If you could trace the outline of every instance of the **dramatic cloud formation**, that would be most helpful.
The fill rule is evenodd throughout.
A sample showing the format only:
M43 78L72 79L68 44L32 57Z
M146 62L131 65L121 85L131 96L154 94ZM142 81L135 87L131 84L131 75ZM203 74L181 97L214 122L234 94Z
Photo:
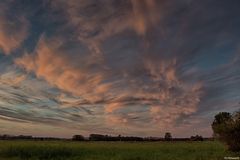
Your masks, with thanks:
M101 69L99 72L91 71L91 65L94 65L95 62L91 62L92 60L90 56L85 58L83 56L81 61L80 57L72 57L66 54L61 49L63 42L57 42L57 40L53 40L53 42L46 42L43 37L39 42L37 47L35 51L36 56L32 55L26 54L21 58L16 59L16 64L23 66L26 70L35 72L39 78L45 78L49 83L58 87L59 88L79 96L83 96L84 99L86 95L87 100L91 101L99 100L99 96L106 92L108 85L103 83L103 79L104 73L101 73ZM80 58L77 60L73 59ZM82 61L79 65L78 63ZM94 88L91 86L95 86Z
M70 136L75 132L86 134L90 133L119 134L147 136L161 136L165 131L170 131L177 136L189 136L193 134L211 135L210 125L213 115L220 111L236 111L239 107L239 76L239 29L240 23L236 15L239 15L238 0L233 0L230 4L222 0L204 1L185 0L181 1L135 0L109 0L103 1L87 0L58 0L54 1L42 0L36 2L22 3L14 0L10 2L0 2L0 21L0 47L3 54L0 58L0 122L6 126L4 132L11 131L7 126L8 123L25 125L27 130L33 134L48 134L48 129L56 125L63 134L55 133L59 136ZM42 127L38 133L29 131L36 126ZM22 133L21 129L17 127L13 132Z
M8 3L1 2L0 7L0 48L5 54L9 54L20 46L25 39L28 33L28 26L29 26L28 22L24 16L23 15L19 15L16 17L9 14L10 11Z

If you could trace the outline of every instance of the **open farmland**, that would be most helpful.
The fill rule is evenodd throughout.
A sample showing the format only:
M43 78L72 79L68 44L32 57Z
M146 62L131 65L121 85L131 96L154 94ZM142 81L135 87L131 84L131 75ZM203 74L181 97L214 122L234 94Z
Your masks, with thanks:
M212 160L223 159L227 156L238 156L238 153L233 153L226 151L226 147L222 144L218 142L213 141L197 142L83 142L61 141L0 141L0 160L68 160Z

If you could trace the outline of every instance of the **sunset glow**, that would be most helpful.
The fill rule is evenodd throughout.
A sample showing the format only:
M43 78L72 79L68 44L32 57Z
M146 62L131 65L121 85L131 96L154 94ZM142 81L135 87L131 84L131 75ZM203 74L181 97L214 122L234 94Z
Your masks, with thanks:
M186 137L197 134L208 136L212 135L211 125L214 115L221 111L233 112L240 108L240 54L239 50L240 34L240 12L239 7L240 1L236 0L227 1L219 0L79 0L0 0L0 133L4 134L65 137L70 137L75 134L87 135L93 133L117 135L152 136L163 136L165 132L171 132L174 137Z

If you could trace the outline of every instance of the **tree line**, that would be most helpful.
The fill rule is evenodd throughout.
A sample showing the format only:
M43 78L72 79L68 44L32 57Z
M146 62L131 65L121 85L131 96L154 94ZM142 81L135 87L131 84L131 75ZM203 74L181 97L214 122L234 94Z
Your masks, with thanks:
M72 140L77 141L197 141L210 140L214 140L211 138L203 138L202 136L198 135L192 136L188 138L173 138L170 132L166 132L164 137L145 137L127 136L120 136L122 135L114 136L109 135L95 134L90 134L89 137L85 137L81 135L74 135L72 138Z
M16 135L18 136L5 134L4 135L0 135L0 140L68 140L63 138L49 137L36 137L25 135Z
M198 135L189 137L190 138L173 138L170 132L167 132L164 137L146 137L128 136L120 136L122 135L114 136L108 135L94 134L90 134L89 137L85 137L82 135L75 135L71 138L65 138L47 137L37 137L25 135L18 135L18 136L3 134L5 135L0 135L0 140L40 140L38 141L47 140L54 140L52 141L61 140L66 140L71 141L69 140L76 141L195 141L212 140L212 138L203 138L203 137Z
M202 136L198 135L192 136L188 138L173 138L170 132L166 132L164 136L165 137L160 138L156 137L146 137L124 136L120 136L122 135L114 136L108 135L94 134L90 134L87 138L81 135L75 135L70 139L59 138L51 137L37 137L22 135L17 136L7 135L0 135L0 140L54 140L63 140L84 141L200 141L217 139L223 142L227 145L229 150L234 151L240 151L240 111L232 114L227 112L221 112L216 115L215 115L213 123L211 125L214 133L212 138L203 138Z

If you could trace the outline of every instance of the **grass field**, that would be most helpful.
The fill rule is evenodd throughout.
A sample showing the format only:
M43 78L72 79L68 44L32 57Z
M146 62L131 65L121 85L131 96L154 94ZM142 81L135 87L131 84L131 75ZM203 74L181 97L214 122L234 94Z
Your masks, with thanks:
M224 159L225 156L239 156L238 153L233 153L226 151L225 146L218 142L76 142L66 141L68 142L60 141L0 141L0 160L161 160L211 160Z

